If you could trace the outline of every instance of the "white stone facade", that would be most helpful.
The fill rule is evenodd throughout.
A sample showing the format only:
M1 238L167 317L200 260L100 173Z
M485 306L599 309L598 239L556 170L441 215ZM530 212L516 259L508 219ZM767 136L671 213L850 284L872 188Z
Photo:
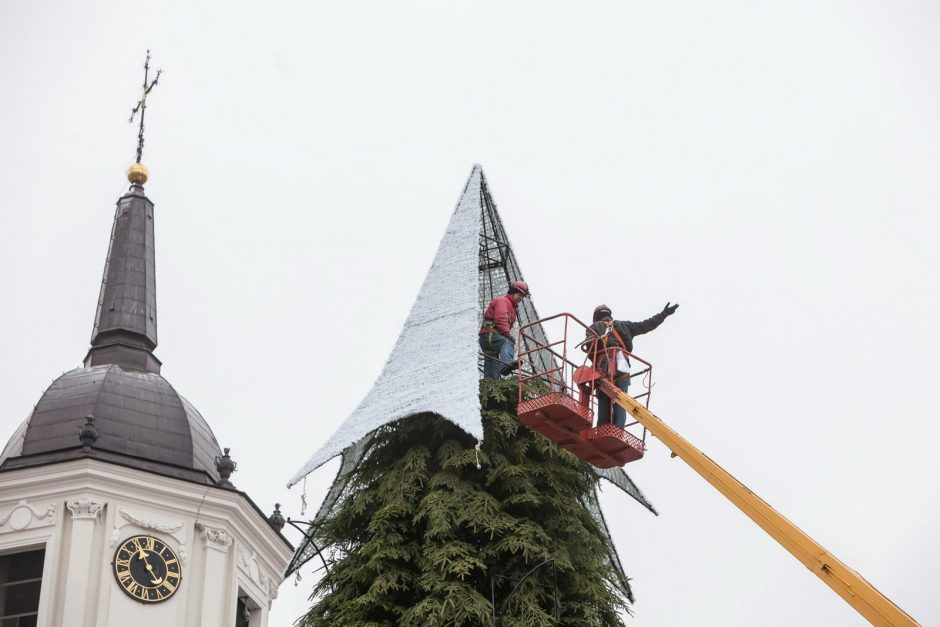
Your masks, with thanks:
M247 595L252 612L250 627L267 627L269 610L292 550L254 505L239 492L161 476L119 465L88 458L3 472L0 484L0 554L45 548L38 627L233 627L238 599ZM162 603L146 604L131 598L117 585L112 565L116 549L124 541L134 535L151 535L164 542L178 555L183 575L176 593Z

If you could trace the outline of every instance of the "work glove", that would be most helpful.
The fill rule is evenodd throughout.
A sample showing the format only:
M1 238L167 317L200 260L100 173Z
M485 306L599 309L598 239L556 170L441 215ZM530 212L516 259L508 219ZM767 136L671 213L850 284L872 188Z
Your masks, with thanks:
M673 314L679 306L678 304L671 305L668 301L662 312L664 315L668 316Z

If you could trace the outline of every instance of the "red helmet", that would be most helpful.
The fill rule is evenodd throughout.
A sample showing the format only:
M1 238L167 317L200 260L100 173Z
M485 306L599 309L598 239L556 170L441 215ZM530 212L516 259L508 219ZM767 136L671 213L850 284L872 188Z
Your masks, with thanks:
M526 282L520 281L514 281L509 286L509 291L511 292L516 291L521 293L525 296L530 296L529 288Z

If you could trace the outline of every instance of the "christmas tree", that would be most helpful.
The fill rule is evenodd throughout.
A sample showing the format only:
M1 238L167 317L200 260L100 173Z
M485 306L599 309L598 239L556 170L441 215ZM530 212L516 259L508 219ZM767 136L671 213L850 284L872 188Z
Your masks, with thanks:
M378 430L365 457L351 473L345 497L315 532L321 550L331 554L329 570L315 587L313 606L298 626L371 625L457 626L466 625L617 625L631 595L628 583L610 558L612 551L606 532L583 504L592 497L599 478L591 467L516 421L517 388L514 381L482 381L480 389L484 438L478 451L473 438L449 421L430 413L414 415Z

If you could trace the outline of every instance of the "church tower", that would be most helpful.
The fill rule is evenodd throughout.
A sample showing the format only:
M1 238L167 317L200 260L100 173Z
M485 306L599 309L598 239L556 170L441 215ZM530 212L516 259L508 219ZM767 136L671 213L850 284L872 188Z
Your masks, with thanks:
M169 625L211 627L263 627L292 550L280 531L285 521L278 511L268 517L229 480L236 465L198 411L161 374L161 362L153 352L158 347L154 239L154 206L143 190L149 174L139 160L128 169L129 189L117 203L89 350L82 366L63 374L50 385L0 454L0 625L7 627L165 627Z

